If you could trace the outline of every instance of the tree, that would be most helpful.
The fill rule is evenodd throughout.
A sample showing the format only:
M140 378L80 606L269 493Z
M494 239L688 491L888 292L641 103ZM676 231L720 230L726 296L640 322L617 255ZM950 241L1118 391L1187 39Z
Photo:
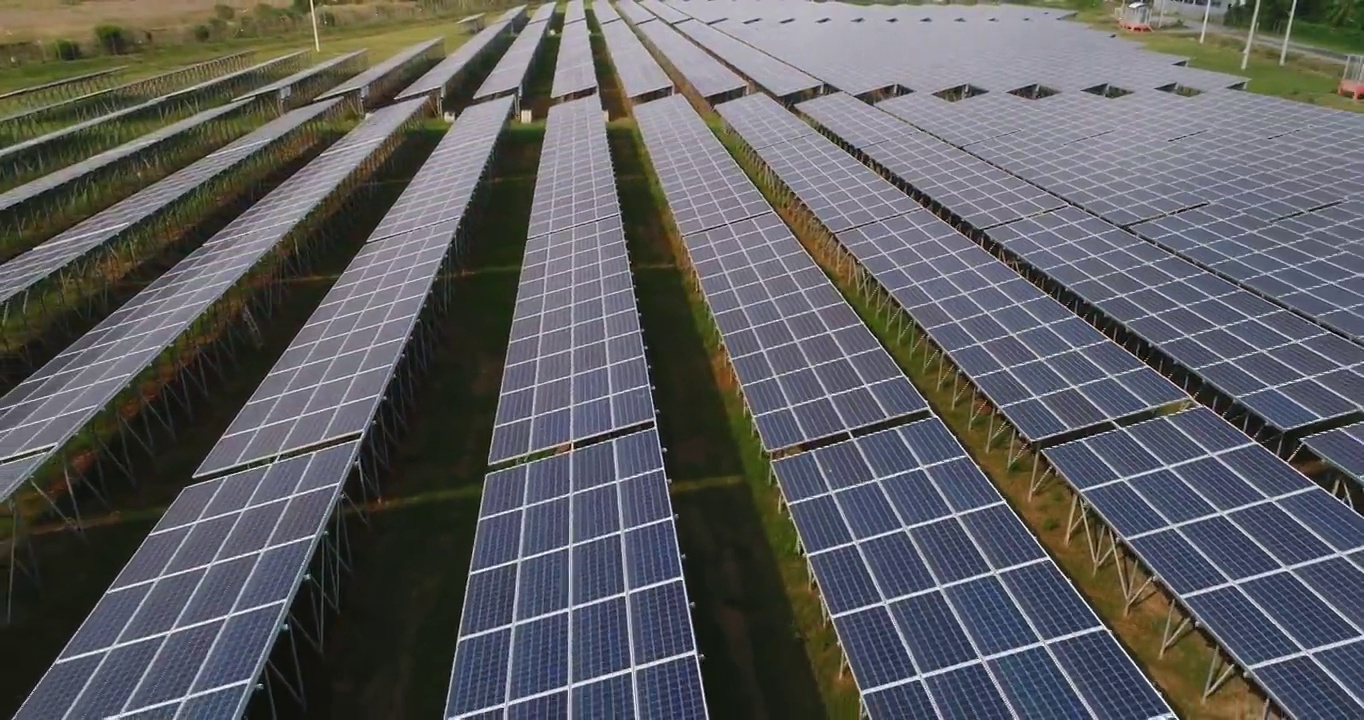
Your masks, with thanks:
M236 10L231 6L224 3L218 3L214 9L215 17L224 21L225 22L229 22L235 18L236 14Z

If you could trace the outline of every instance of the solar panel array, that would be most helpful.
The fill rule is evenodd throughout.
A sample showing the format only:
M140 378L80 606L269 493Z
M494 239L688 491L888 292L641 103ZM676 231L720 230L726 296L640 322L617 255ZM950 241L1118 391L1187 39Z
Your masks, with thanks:
M478 102L508 94L520 94L523 90L531 65L538 53L549 26L547 21L532 20L516 37L474 95L474 101ZM547 5L542 7L553 9L554 5Z
M276 81L242 94L239 99L251 99L261 97L276 96L282 99L292 97L296 92L296 88L320 80L325 81L339 70L353 62L363 63L368 50L361 49L336 56Z
M552 99L570 98L583 93L595 91L598 86L588 28L586 22L569 24L566 20L562 33L550 94Z
M1364 422L1362 422L1306 437L1302 442L1312 453L1340 471L1360 483L1364 483Z
M1349 718L1364 715L1364 684L1357 661L1364 648L1364 614L1358 601L1364 585L1364 519L1265 449L1206 409L1199 408L1133 425L1044 451L1051 464L1191 615L1290 718Z
M1286 306L1311 319L1357 341L1364 341L1364 253L1351 242L1359 237L1351 226L1359 217L1345 213L1337 224L1329 215L1334 209L1291 217L1270 224L1253 214L1254 208L1239 210L1213 204L1133 226L1131 231L1235 283Z
M772 452L884 422L927 412L927 404L786 226L748 183L720 143L683 97L672 97L636 106L635 116L669 204L676 215L699 204L690 194L697 184L679 182L682 173L699 171L713 187L731 182L751 200L708 216L715 225L683 236L690 260L739 382L764 448Z
M372 114L356 128L224 228L0 400L0 460L53 455L99 413L190 326L288 236L290 232L327 198L392 136L416 117L423 105L417 101L387 107ZM9 497L28 477L17 477L0 490L0 497Z
M942 422L932 418L774 461L773 469L814 578L862 696L862 708L872 720L931 717L974 718L1174 718L1173 713Z
M1037 443L1189 399L1181 390L912 200L765 95L756 95L719 105L716 109L780 179L992 402L1027 440Z
M532 207L530 224L488 462L494 464L653 421L654 410L605 126L598 98L591 97L554 106L550 112Z
M485 482L445 714L446 718L501 717L665 718L687 720L707 717L695 640L658 434L651 428L490 474Z
M527 13L527 6L523 4L505 10L498 18L499 21L504 21L514 25L519 24L522 20L526 19Z
M710 26L700 22L677 23L676 28L739 72L750 78L772 95L780 98L818 90L823 86L820 81Z
M460 116L320 304L196 471L197 478L363 434L373 423L410 341L476 187L483 182L498 137L510 116L512 101L509 97L473 107Z
M423 58L433 53L439 53L444 43L444 38L434 38L429 40L407 47L329 91L320 95L318 99L325 99L356 94L363 102L370 102L371 96L384 95L384 86L401 80L404 74Z
M1191 371L1277 430L1286 431L1357 414L1364 406L1364 349L1254 294L1241 289L1079 209L1069 208L990 230L992 239Z
M359 448L353 442L190 486L180 493L18 711L16 718L83 718L127 716L240 718L253 694L328 521L336 507Z
M889 125L884 114L846 94L837 93L802 103L797 108L835 135L840 137L907 184L946 207L975 228L984 229L1067 205L1064 201L966 152L902 123L897 127ZM878 130L866 141L854 143L851 136L843 136L844 130L850 128L866 129L870 125Z
M665 23L636 24L636 29L643 35L646 41L665 57L667 61L695 90L701 97L708 100L732 93L742 94L747 88L747 83L735 73Z
M249 109L249 104L245 102L235 102L209 109L152 131L130 141L0 194L0 213L13 211L26 203L68 184L73 183L124 160L154 148L159 144L193 132L216 119Z
M640 41L631 28L624 23L610 23L601 27L601 32L625 97L633 102L645 97L671 93L673 85L667 74Z
M395 98L399 100L425 95L434 95L441 100L452 87L463 79L465 73L488 52L503 33L511 33L512 19L499 19L481 30L462 44L453 52L398 94Z
M105 247L123 233L137 227L215 178L247 161L260 155L310 122L334 110L338 101L333 100L313 104L283 115L183 169L155 183L0 266L0 305L6 304L28 292L37 285L59 273L84 256Z

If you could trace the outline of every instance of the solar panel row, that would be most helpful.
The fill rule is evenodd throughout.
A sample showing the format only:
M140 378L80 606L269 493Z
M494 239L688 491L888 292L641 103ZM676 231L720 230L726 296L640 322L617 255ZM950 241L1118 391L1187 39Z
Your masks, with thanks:
M352 442L187 487L174 501L18 711L22 719L132 717L241 718L261 678L276 639L281 636L293 599L303 582L356 459L360 443Z
M9 213L22 210L23 205L67 185L81 180L124 160L155 149L159 144L189 135L215 120L250 110L250 103L239 101L211 108L148 133L123 144L4 192L0 194L0 213ZM28 224L34 221L30 218L14 218L14 224Z
M595 91L598 86L588 26L585 22L576 22L569 25L566 19L561 38L550 94L551 99L571 98L580 94Z
M607 24L621 20L621 16L615 7L607 0L596 0L591 7L598 24L603 27Z
M654 15L643 8L633 0L617 0L616 5L622 16L632 25L639 26L656 19Z
M669 24L677 24L689 20L690 16L676 8L671 4L660 2L657 0L639 0L638 5L665 22Z
M673 85L668 76L626 23L611 23L602 26L601 31L617 77L626 98L632 102L638 102L672 93Z
M399 83L403 82L415 68L421 67L427 58L440 55L443 48L444 38L434 38L405 48L333 89L318 96L319 100L355 95L366 108L371 107L385 99Z
M703 99L710 100L733 93L742 94L747 88L747 83L740 77L679 33L667 23L654 23L636 24L636 30L643 35L644 39L666 58L667 63L686 80Z
M581 22L585 22L586 18L585 9L585 0L570 0L566 3L563 24L565 31L569 25Z
M538 53L549 26L549 22L532 20L517 36L474 95L474 101L478 102L508 94L520 95L523 91L530 67ZM553 5L543 6L553 9Z
M1364 714L1364 682L1356 664L1364 650L1364 614L1358 601L1364 588L1364 519L1278 458L1206 409L1199 408L1129 426L1043 451L1052 465L1160 584L1167 589L1201 629L1210 634L1288 716L1306 718L1353 718Z
M1240 405L1272 429L1285 432L1356 414L1364 397L1364 349L1252 293L1245 291L1095 216L1074 208L1050 209L1051 201L1040 203L1027 191L1010 189L1010 182L1032 187L1014 178L985 181L973 173L959 174L956 158L973 167L986 163L927 135L906 127L914 143L897 142L890 130L873 132L869 143L852 140L870 126L885 127L879 111L840 93L801 104L798 108L832 133L973 225L985 228L989 238L1094 307ZM939 166L926 155L905 151L910 146L940 148L954 163Z
M529 235L521 274L489 458L490 465L653 421L654 410L604 119L597 97L589 97L555 106L550 112L531 212Z
M82 258L101 249L109 249L111 243L122 234L136 229L215 179L295 136L314 121L338 111L337 100L309 105L275 119L189 166L165 178L0 266L0 307L16 301L41 283L65 271Z
M212 102L217 98L226 101L246 87L250 87L278 72L286 70L301 57L301 53L291 53L251 67L201 82L189 88L183 89L65 127L0 149L0 163L15 173L21 168L34 167L41 168L54 162L60 162L66 155L61 152L48 152L54 148L80 148L73 139L83 133L106 124L131 119L143 114L165 110L181 104L188 106Z
M635 114L647 149L674 215L694 228L682 237L691 265L711 312L765 449L770 452L849 433L857 429L926 412L928 406L873 335L741 171L684 98L673 97L638 105ZM700 215L696 214L726 184L735 188L737 202ZM699 180L686 179L693 172Z
M931 418L774 461L773 470L825 605L862 695L862 707L871 719L996 717L1129 719L1174 718L1171 710L940 420Z
M702 22L687 22L675 25L677 29L776 97L781 98L818 90L823 86L820 81Z
M708 717L659 437L654 429L648 429L489 474L485 482L445 714L446 718L561 717L692 720Z
M39 122L48 119L56 119L67 113L79 116L85 113L109 112L131 99L135 101L147 100L163 92L165 87L179 84L183 81L245 66L255 51L245 51L211 59L146 78L142 78L114 87L97 90L74 98L70 98L37 108L32 108L0 119L0 125L10 129L20 122Z
M556 5L552 3L544 3L539 6L531 16L530 21L531 24L538 23L548 23L555 13Z
M1040 442L1113 423L1165 405L1190 400L1186 394L911 199L770 98L756 95L718 105L717 111L812 214L951 359L1028 442Z
M465 79L465 73L470 71L473 66L500 44L499 39L502 35L514 33L511 19L499 19L481 30L462 44L453 52L398 94L395 98L400 101L406 99L424 95L434 96L440 103L450 90Z
M0 400L0 460L54 455L188 328L271 252L317 207L334 194L361 165L418 116L421 102L408 102L378 111L155 281ZM0 491L0 498L8 498L29 476L13 478Z
M431 154L370 237L196 471L196 477L204 477L299 450L360 435L370 429L411 342L438 275L451 256L451 245L478 186L483 183L499 136L510 115L510 98L475 106L461 116Z
M250 99L275 96L284 107L296 107L311 101L315 96L332 84L337 83L350 75L352 67L364 66L368 50L358 49L329 59L276 81L242 94L238 99Z

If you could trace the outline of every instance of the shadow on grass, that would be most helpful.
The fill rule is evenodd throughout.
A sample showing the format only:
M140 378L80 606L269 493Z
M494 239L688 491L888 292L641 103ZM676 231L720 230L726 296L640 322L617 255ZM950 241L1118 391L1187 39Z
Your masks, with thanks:
M674 252L673 225L630 123L614 123L610 131L611 148L643 325L668 472L673 482L672 496L689 594L696 607L693 615L700 650L705 657L702 667L710 715L716 718L825 718L825 708L788 593L788 583L768 531L770 519L756 503L768 496L765 465L736 397L715 361L717 349L708 340L708 315L690 289L685 272ZM775 516L778 527L790 524Z
M332 625L324 662L329 685L310 688L308 717L439 717L443 711L461 612L491 434L523 252L542 129L517 125L508 130L491 177L495 178L484 213L471 226L472 249L467 271L454 279L452 312L442 320L443 336L421 386L411 425L391 470L380 482L384 497L371 514L371 528L351 537L356 553L351 575L342 590L343 610Z
M181 430L175 438L163 434L154 438L155 456L134 457L132 469L136 482L114 477L107 486L110 511L90 512L99 507L93 499L84 500L87 527L84 536L61 530L43 531L29 537L26 542L35 552L42 575L39 587L21 583L13 624L0 627L0 647L24 649L10 654L0 675L0 715L11 715L50 665L176 495L191 482L189 477L306 321L410 177L413 158L426 156L438 135L418 133L401 147L347 206L314 229L314 257L309 276L285 280L282 298L268 322L258 316L262 331L263 345L235 358L236 362L213 387L212 397L195 399L195 416L173 415L171 423Z

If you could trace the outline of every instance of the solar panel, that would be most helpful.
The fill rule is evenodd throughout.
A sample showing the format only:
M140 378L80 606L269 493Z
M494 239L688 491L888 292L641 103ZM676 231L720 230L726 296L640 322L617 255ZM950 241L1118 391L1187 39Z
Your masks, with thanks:
M433 94L442 99L452 86L463 79L463 75L492 47L497 38L505 32L510 33L511 20L498 20L481 30L462 44L453 52L398 94L395 99L401 100L418 96Z
M638 105L634 113L642 138L665 195L673 218L681 234L688 235L771 212L770 206L701 119L682 97L673 97Z
M546 3L539 6L532 15L530 21L531 24L547 22L551 19L555 12L556 5L552 3Z
M513 717L706 718L707 712L660 444L656 431L649 429L492 473L485 481L445 713L446 718L502 716Z
M1344 659L1364 646L1364 613L1359 612L1358 593L1364 586L1364 519L1268 451L1206 409L1197 408L1044 450L1050 463L1131 552L1178 601L1198 627L1208 633L1288 717L1354 717L1364 713L1364 693L1357 667Z
M1064 201L968 153L925 133L913 132L894 133L885 130L886 115L846 94L836 93L801 103L796 107L831 133L848 143L915 190L923 193L978 229L985 229L1065 206ZM877 142L866 144L853 141L858 135L865 136L867 127L876 127L880 130L871 136Z
M312 104L281 116L209 155L50 239L37 247L0 265L0 305L9 303L86 255L106 246L123 233L135 228L222 174L263 153L310 122L334 110L338 101L334 100Z
M333 146L270 193L14 389L0 400L0 460L39 454L50 457L80 431L210 307L285 239L291 231L396 133L418 115L423 103L415 101L378 110ZM14 491L5 487L5 498Z
M571 24L585 21L586 17L585 12L585 4L584 0L570 0L566 3L565 10L565 16L563 21L563 25L565 29Z
M669 94L673 86L667 74L643 45L630 27L623 23L610 23L602 26L601 31L614 68L626 99L636 101L646 96L660 94ZM597 5L609 6L602 0L598 0Z
M861 693L863 708L869 718L944 717L1010 717L1173 718L1174 714L940 420L931 418L774 461L773 469L813 576Z
M497 64L489 74L473 97L476 102L510 93L520 93L526 81L529 70L537 54L548 29L548 22L533 21L519 33ZM549 8L552 12L554 5L544 5L540 9Z
M1345 474L1364 484L1364 422L1355 424L1305 437L1303 443L1311 452Z
M583 93L595 91L598 86L588 28L585 22L572 23L566 18L560 40L560 44L552 82L550 95L552 99L569 98Z
M675 24L677 29L761 86L774 96L780 98L818 89L823 85L820 81L700 21Z
M652 0L640 0L637 4L668 24L677 24L692 19L686 14L669 4Z
M1064 209L990 230L991 238L1207 382L1274 429L1287 431L1358 413L1364 396L1364 349L1252 293L1239 288L1080 209Z
M300 449L361 434L371 426L410 343L438 274L446 263L461 220L510 112L510 98L475 107L460 117L425 162L359 254L355 257L197 470L197 478Z
M703 98L708 100L732 93L741 93L747 89L747 84L742 78L687 39L666 23L636 24L636 28L644 37L646 41L665 57L667 61L695 90ZM622 11L629 6L622 4Z
M354 464L359 443L349 443L188 487L176 498L18 711L16 718L105 717L144 712L155 717L240 717L256 690L268 658Z
M617 0L616 7L627 21L633 25L638 26L656 20L655 16L643 8L638 4L632 0Z
M620 20L621 16L614 6L607 0L595 0L592 6L593 13L599 25L604 26L607 24Z

